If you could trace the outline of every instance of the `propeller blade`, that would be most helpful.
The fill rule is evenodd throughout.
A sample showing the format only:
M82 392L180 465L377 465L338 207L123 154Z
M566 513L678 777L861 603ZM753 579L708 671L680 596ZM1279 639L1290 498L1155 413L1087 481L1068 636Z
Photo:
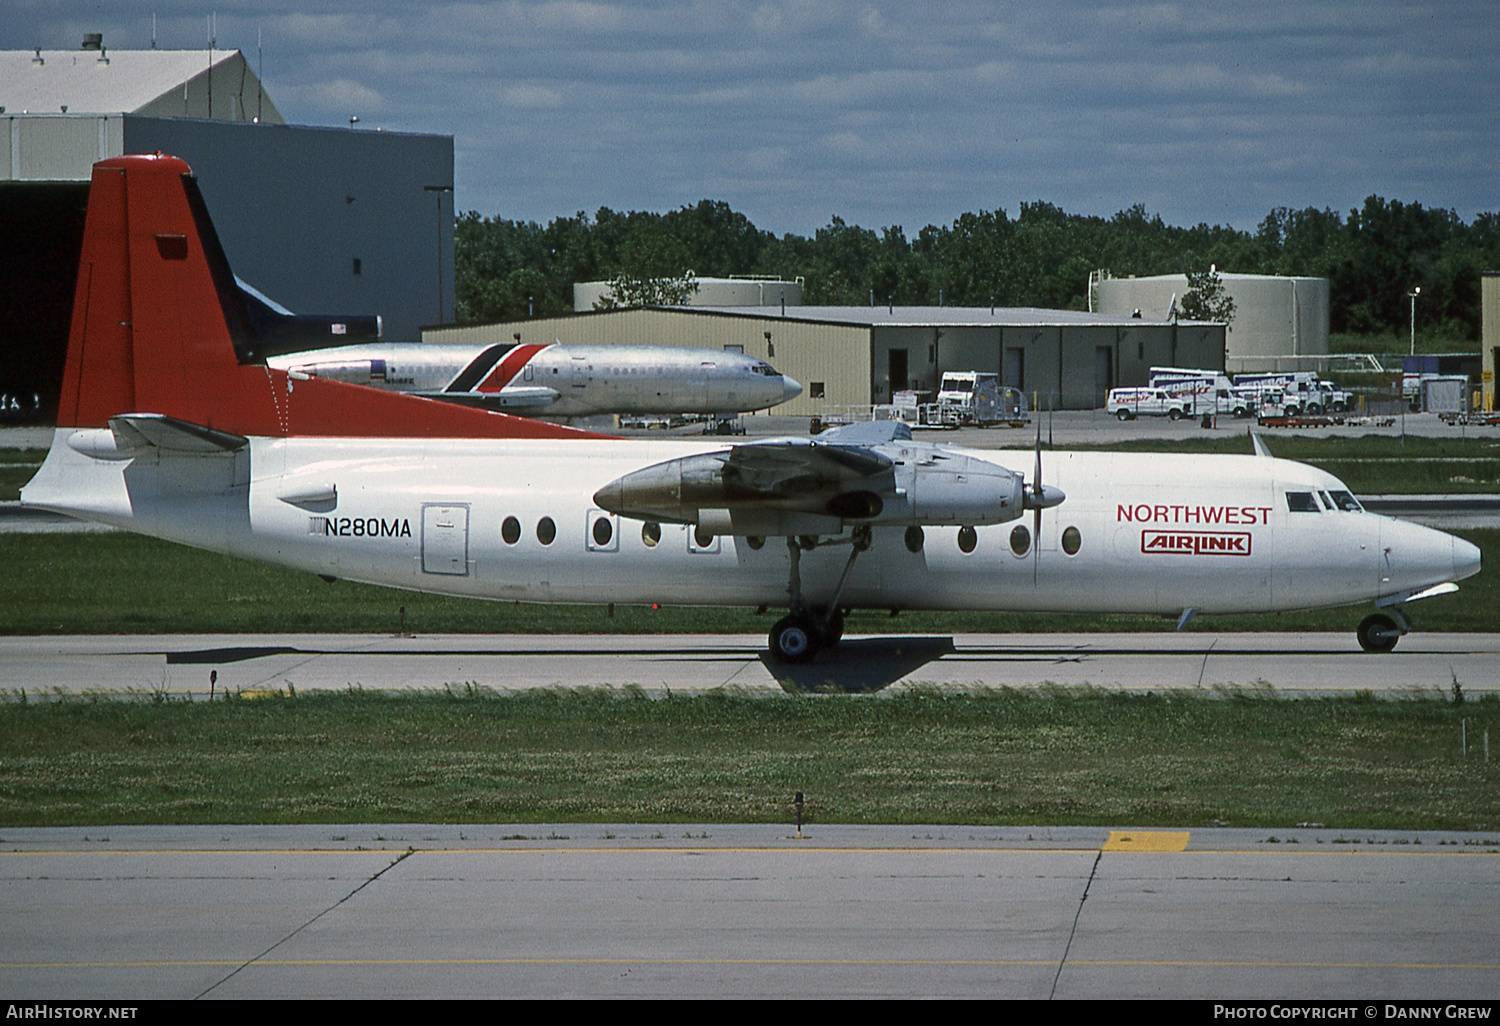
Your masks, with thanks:
M1042 465L1040 441L1041 425L1038 419L1035 447L1035 468L1032 486L1034 515L1033 530L1033 586L1038 585L1041 544L1041 512L1043 507L1041 503L1045 496L1045 492L1042 482Z
M1039 573L1041 521L1042 507L1034 507L1033 540L1033 582L1034 586L1038 583Z

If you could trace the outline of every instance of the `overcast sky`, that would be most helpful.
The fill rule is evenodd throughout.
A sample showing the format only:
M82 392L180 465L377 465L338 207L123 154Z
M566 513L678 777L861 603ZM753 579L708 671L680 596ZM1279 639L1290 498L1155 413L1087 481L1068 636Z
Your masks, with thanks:
M1251 229L1274 206L1352 208L1370 194L1456 210L1465 220L1500 207L1500 5L1494 0L1178 3L735 1L730 0L454 3L437 0L204 0L6 0L0 48L75 48L85 31L103 31L111 49L148 48L156 13L158 46L204 48L213 11L219 48L242 49L254 63L260 33L266 89L290 122L376 129L452 134L455 140L457 209L536 221L598 208L667 210L705 198L727 201L763 229L810 234L835 215L867 227L948 223L961 213L1045 199L1071 212L1108 215L1139 202L1171 224L1224 223Z

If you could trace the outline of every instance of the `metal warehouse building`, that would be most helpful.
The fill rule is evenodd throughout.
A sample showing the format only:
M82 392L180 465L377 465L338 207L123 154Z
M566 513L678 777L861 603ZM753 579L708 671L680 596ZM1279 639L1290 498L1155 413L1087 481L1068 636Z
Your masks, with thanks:
M288 125L239 51L106 50L97 37L86 37L84 50L0 51L0 279L0 385L11 419L38 394L50 406L60 379L92 163L126 153L170 152L192 165L233 270L245 282L296 313L380 315L390 341L417 341L422 324L451 320L454 311L452 137Z
M765 359L804 384L804 395L769 411L775 414L820 415L827 406L859 406L890 402L894 391L935 389L945 371L971 370L995 372L1042 408L1089 409L1101 407L1109 387L1145 385L1148 367L1162 365L1224 369L1225 326L1218 324L1153 322L1078 312L1021 308L888 307L801 307L781 313L758 307L712 308L692 307L638 308L478 325L424 328L423 341L486 344L521 341L605 344L649 344L736 350Z

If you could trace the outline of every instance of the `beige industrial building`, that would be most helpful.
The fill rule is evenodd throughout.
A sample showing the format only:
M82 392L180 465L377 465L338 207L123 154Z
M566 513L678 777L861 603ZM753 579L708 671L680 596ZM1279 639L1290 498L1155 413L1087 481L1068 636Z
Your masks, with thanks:
M974 370L999 373L1004 383L1021 389L1037 408L1092 409L1102 406L1109 387L1145 385L1149 366L1164 365L1224 369L1225 328L1222 324L1153 322L1078 312L1022 308L889 307L799 307L783 316L778 308L636 308L467 326L442 326L424 329L423 341L486 344L501 342L660 345L734 350L762 358L804 384L803 395L768 412L779 415L818 415L833 407L889 403L895 390L935 390L944 371Z
M1483 410L1494 411L1498 408L1496 390L1496 373L1500 368L1500 271L1486 271L1482 276L1482 331L1481 335L1482 369L1481 373Z
M1226 369L1231 373L1260 371L1317 369L1319 358L1329 355L1330 313L1330 283L1324 278L1220 273L1226 296L1234 302L1235 312L1226 333ZM1095 309L1106 315L1163 321L1170 320L1188 289L1186 274L1119 278L1101 277L1097 284Z

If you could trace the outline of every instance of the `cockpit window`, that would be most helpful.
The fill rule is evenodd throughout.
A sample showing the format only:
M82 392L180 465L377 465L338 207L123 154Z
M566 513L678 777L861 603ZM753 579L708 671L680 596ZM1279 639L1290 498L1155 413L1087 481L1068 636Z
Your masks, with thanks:
M1362 512L1362 507L1352 494L1347 491L1332 491L1331 496L1335 505L1339 510L1353 512Z
M1288 491L1286 495L1289 512L1320 512L1320 508L1315 500L1312 492L1298 492Z

